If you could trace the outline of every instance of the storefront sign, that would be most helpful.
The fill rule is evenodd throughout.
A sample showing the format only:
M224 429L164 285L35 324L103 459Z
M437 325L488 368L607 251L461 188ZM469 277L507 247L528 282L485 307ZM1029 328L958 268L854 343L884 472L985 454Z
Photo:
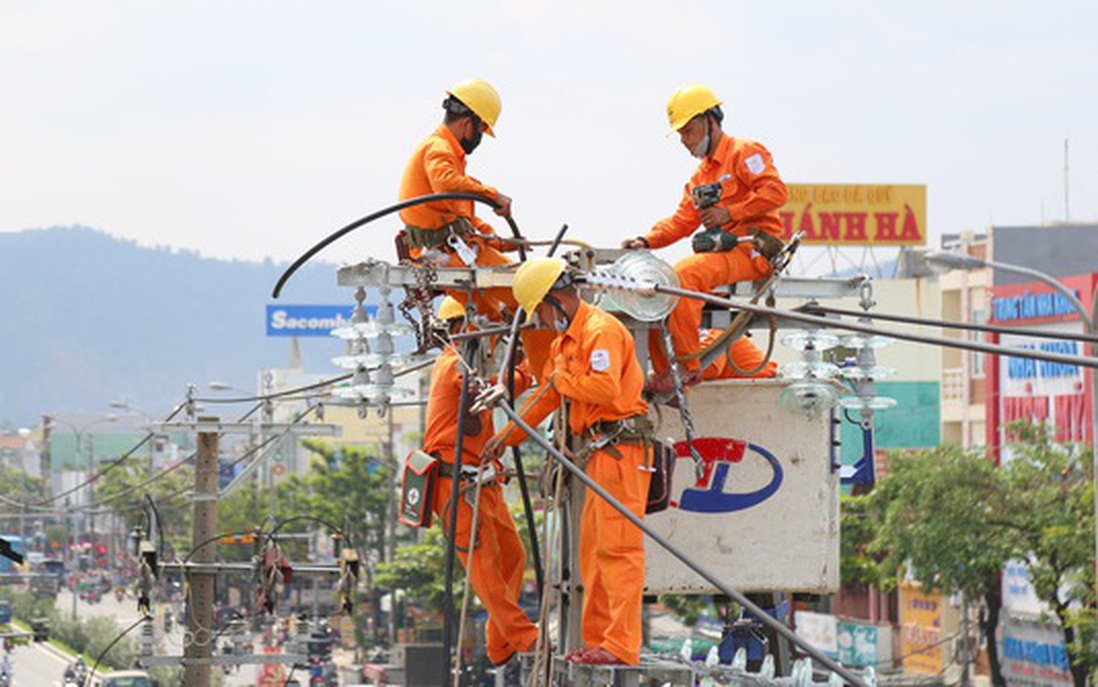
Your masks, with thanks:
M838 661L844 665L858 667L887 665L891 658L891 628L843 620L838 623Z
M810 644L831 658L837 658L839 654L838 633L839 622L836 616L806 611L794 611L794 623L797 634Z
M942 669L941 597L939 593L924 594L918 585L910 583L903 583L900 588L901 655L903 656L902 664L905 671L923 674L938 675Z
M840 246L844 245L879 246L926 245L926 185L804 184L788 184L789 198L780 211L786 239L798 231L804 231L803 241L808 244Z
M1030 687L1064 687L1074 684L1071 673L1062 631L1058 626L1007 619L1002 625L1002 637L1000 648L1003 672L1008 684Z

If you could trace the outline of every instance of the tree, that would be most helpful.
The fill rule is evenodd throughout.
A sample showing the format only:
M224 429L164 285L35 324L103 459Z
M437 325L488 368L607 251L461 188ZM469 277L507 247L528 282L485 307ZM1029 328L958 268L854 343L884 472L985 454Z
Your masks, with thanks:
M1011 447L1011 456L1004 466L1011 501L1006 512L1014 524L1015 545L1019 557L1028 563L1030 576L1037 597L1048 605L1061 624L1074 684L1082 687L1098 662L1091 642L1094 632L1094 483L1091 453L1077 446L1054 443L1043 426L1011 425L1020 440Z
M905 570L926 588L981 601L979 627L987 642L992 684L1004 685L995 637L1002 606L1000 573L1008 561L1018 559L1027 562L1036 594L1056 615L1063 629L1073 683L1082 687L1098 661L1090 642L1095 635L1093 559L1094 553L1094 490L1091 454L1076 446L1053 443L1042 426L1011 426L1016 439L1002 468L982 454L947 446L909 454L891 453L889 471L870 495L849 501L852 512L844 516L844 557L844 574L860 576L871 583L875 574L886 587L896 584L896 570ZM866 545L863 525L877 523Z
M170 544L174 550L186 551L190 544L193 509L190 500L181 497L194 486L194 468L187 464L174 469L161 471L152 482L146 463L130 460L104 473L96 483L95 500L104 504L122 519L128 532L140 526L150 538L163 536L166 544ZM154 522L157 532L147 531Z
M999 582L1000 571L1015 552L1013 534L1014 522L1002 520L1008 509L1004 480L992 461L980 454L949 446L943 446L932 450L889 454L889 472L866 498L865 508L868 521L880 523L865 552L879 561L877 574L886 587L896 586L896 571L906 569L926 590L938 590L945 594L961 593L968 599L983 601L978 623L981 633L986 637L993 684L1005 687L994 637L1002 606Z
M299 482L298 511L302 511L339 527L347 526L354 546L360 551L368 585L372 578L374 566L385 560L388 547L389 528L396 497L391 491L393 473L397 468L392 458L380 458L371 450L357 447L343 446L335 448L323 441L307 440L302 444L324 460L313 461L304 479Z
M379 587L404 590L408 599L420 607L434 609L444 608L445 596L445 574L446 542L437 526L424 531L421 542L402 546L397 551L393 561L379 565L375 581ZM461 565L455 565L454 593L460 593Z

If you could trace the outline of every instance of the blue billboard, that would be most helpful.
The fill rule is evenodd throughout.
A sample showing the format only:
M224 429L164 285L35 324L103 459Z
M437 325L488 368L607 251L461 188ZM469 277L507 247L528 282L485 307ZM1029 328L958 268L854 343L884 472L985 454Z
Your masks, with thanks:
M273 337L296 336L330 336L332 329L349 325L353 305L336 306L328 305L266 305L266 335ZM367 315L376 316L377 306L366 306Z

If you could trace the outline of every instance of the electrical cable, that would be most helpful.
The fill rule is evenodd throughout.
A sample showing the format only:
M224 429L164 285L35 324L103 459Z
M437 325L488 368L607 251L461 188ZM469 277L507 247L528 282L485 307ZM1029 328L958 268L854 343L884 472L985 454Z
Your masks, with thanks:
M465 419L469 408L471 383L475 372L466 364L466 370L463 374L459 402L454 453L451 465L451 480L449 536L447 541L445 564L443 644L440 686L448 684L452 661L453 605L453 576L455 567L459 492L465 435ZM474 339L466 343L470 357L474 356L478 341ZM464 358L460 354L457 359L464 362ZM443 522L444 534L447 525Z
M354 230L376 220L404 209L425 203L443 200L468 200L483 203L495 209L500 207L498 202L479 195L470 193L453 192L432 194L412 198L394 204L354 221L331 234L303 253L281 275L272 291L272 299L278 299L285 284L293 274L311 258L332 243ZM514 233L518 234L517 226L511 218L506 218ZM524 249L520 246L520 255L525 259Z
M82 685L88 687L88 680L92 677L99 666L102 660L113 647L130 632L147 620L148 616L143 615L107 645L107 646L96 659L89 670L86 673Z
M51 504L88 486L97 482L100 478L120 465L154 437L154 433L150 432L127 452L107 465L93 477L65 491L32 505L38 506ZM176 406L163 422L169 422L189 405L185 402Z
M931 335L919 335L892 329L884 329L863 323L839 321L802 312L758 305L685 289L657 284L646 284L651 290L699 300L728 309L748 311L760 315L771 315L816 326L825 329L840 329L925 344L1012 357L1017 357L1098 369L1098 359L1080 356L1052 353L1027 349L1016 349L1004 346Z
M1040 338L1077 341L1094 344L1098 344L1098 336L1084 333L1054 332L1015 327L1010 327L973 323L965 323L880 313L876 312L851 310L810 303L800 307L798 311L813 314L831 314L917 325L1002 334L1007 334Z
M299 393L332 385L351 378L354 373L347 373L306 385L274 393L244 397L203 397L193 399L197 403L226 404L251 402L272 400Z

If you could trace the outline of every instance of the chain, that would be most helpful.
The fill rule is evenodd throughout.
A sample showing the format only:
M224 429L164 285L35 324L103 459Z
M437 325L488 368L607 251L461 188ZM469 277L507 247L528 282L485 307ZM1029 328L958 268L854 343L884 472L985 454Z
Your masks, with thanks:
M434 296L434 285L438 277L436 268L428 262L408 263L416 280L416 287L405 288L406 296L397 307L404 317L413 327L417 345L416 354L424 354L432 344L431 329L432 315L431 302ZM413 308L418 310L419 318L414 317L412 312Z
M695 432L690 411L688 407L681 374L678 365L674 360L670 360L669 365L674 383L675 392L678 403L686 441L695 464L696 477L699 481L703 479L705 472L704 462L693 442ZM665 319L660 322L664 346L669 353L674 350L673 342Z

